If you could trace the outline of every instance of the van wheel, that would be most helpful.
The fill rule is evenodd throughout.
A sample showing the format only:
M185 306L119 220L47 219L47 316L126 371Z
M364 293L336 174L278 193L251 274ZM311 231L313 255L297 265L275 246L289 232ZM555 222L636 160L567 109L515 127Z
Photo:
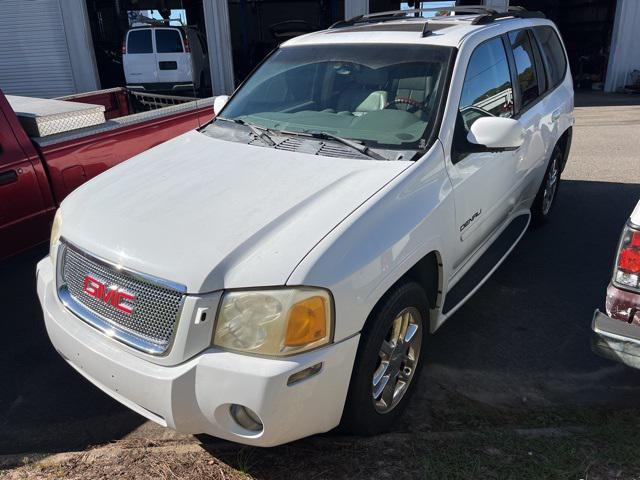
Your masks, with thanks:
M541 185L532 206L532 220L535 225L540 225L545 223L549 218L556 199L561 179L561 168L564 151L558 143L554 148Z
M371 435L386 431L393 426L404 409L417 383L423 362L420 361L426 338L428 325L428 301L423 289L416 282L406 282L399 285L385 295L370 317L363 331L354 366L349 390L341 424L341 430L346 433L365 435Z

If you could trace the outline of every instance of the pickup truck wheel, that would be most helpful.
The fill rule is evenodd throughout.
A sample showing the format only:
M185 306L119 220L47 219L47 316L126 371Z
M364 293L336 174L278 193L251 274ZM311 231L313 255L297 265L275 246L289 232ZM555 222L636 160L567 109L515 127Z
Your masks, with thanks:
M428 330L428 301L423 289L416 282L405 282L387 293L368 321L363 332L353 370L351 383L340 429L348 433L370 435L385 431L392 427L404 409L418 380L422 364L420 360Z
M560 145L556 145L552 153L551 158L541 185L533 204L532 209L532 219L535 225L541 225L547 221L554 205L561 178L561 166L564 153Z

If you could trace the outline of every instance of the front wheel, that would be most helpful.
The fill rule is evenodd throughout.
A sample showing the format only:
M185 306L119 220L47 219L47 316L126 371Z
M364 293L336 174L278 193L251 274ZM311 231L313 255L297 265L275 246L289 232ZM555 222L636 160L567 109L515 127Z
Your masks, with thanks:
M416 385L423 362L420 361L427 333L428 323L428 301L422 288L416 282L405 282L387 293L368 321L363 332L353 370L352 377L341 426L343 431L350 433L369 435L383 432L391 428L403 411Z
M561 179L561 167L564 153L560 145L556 145L552 153L546 172L539 190L532 206L532 218L535 224L540 225L547 221L554 205Z

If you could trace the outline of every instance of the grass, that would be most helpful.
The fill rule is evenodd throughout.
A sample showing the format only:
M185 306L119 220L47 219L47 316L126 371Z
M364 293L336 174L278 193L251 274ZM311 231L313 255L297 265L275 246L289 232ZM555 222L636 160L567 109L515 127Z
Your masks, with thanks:
M397 432L369 438L322 435L272 449L253 448L210 439L200 446L195 441L182 446L189 451L180 451L180 445L117 443L97 450L105 450L94 455L80 454L61 463L40 462L4 472L8 478L107 478L155 478L272 479L303 480L326 479L417 479L434 480L493 479L508 480L581 479L598 480L611 479L640 480L640 409L612 410L581 408L496 408L459 397L431 408L428 418L412 422L411 407Z

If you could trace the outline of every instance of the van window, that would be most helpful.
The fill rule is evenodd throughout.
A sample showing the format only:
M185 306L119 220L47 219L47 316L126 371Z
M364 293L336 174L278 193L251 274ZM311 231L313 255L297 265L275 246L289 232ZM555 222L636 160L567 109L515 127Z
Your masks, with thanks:
M521 108L525 108L539 97L539 92L535 62L535 58L529 36L526 30L509 31L509 39L513 50L518 82L522 99L522 103Z
M471 125L480 117L492 116L513 117L513 93L508 62L502 38L494 38L479 45L472 54L468 65L461 95L460 108L460 113L466 132L470 129Z
M130 31L128 35L127 48L127 54L140 54L153 53L151 34L151 30L146 29L144 30L134 30Z
M155 29L156 41L156 53L183 53L183 48L181 36L178 30L172 29Z
M567 63L563 47L557 34L553 28L548 26L542 26L538 27L534 27L535 34L541 47L541 53L544 59L549 77L550 88L554 88L561 83L565 75Z

